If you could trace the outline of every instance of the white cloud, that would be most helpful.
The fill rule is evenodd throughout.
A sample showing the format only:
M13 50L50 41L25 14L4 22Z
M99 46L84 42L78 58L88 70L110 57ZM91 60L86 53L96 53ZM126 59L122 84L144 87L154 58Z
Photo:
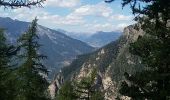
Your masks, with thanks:
M117 29L122 30L130 24L127 23L121 23L117 25Z
M87 5L81 6L73 11L73 12L68 15L68 16L74 18L72 17L79 18L87 16L101 17L105 19L105 20L114 21L112 20L119 21L128 21L132 20L133 17L129 15L115 14L112 8L111 8L104 3L103 2L93 5Z
M64 7L69 8L74 7L80 4L80 0L46 0L45 5L44 3L45 6L54 7Z
M85 24L84 27L86 27L86 31L90 33L91 32L92 33L98 31L123 31L124 27L128 26L130 24L126 23L121 23L117 25L115 25L111 23L107 23L101 24L102 23L98 24Z
M126 15L116 14L114 15L113 15L110 17L112 21L113 20L132 20L133 17L129 15L125 16Z
M68 15L69 16L61 16L56 14L52 14L48 12L44 11L44 9L40 8L35 8L31 9L25 8L18 8L20 9L15 9L10 12L10 14L8 13L4 13L1 15L0 16L5 17L10 17L14 19L17 19L25 21L30 21L34 19L36 16L39 20L39 23L44 25L48 27L53 27L53 28L57 25L78 25L83 23L85 21L81 18L79 17L75 18L77 17L72 17Z
M86 16L90 15L103 17L107 17L111 15L113 11L112 10L111 8L107 6L103 3L99 3L95 5L85 5L80 7L76 9L75 10L71 15L76 16Z
M30 21L34 19L36 17L40 18L43 17L47 16L48 14L48 12L45 12L43 9L39 8L30 9L26 8L21 8L17 9L11 10L13 11L9 14L12 14L14 16L11 18L18 19L28 21Z
M30 9L26 8L12 9L14 10L6 11L4 12L0 10L1 15L0 16L5 17L10 17L14 19L18 19L24 21L32 21L36 16L39 20L38 23L42 25L47 27L56 29L58 28L62 28L70 31L83 32L90 32L94 33L96 31L122 31L124 27L128 25L127 23L130 23L132 18L132 16L128 16L120 14L115 14L112 8L111 8L104 3L96 3L98 4L90 5L86 5L78 6L70 11L67 15L60 15L54 12L48 12L48 10L44 8L34 8ZM85 16L92 17L93 17L94 20L90 20ZM57 3L60 0L53 1L55 0L50 0ZM67 1L65 0L61 0L63 3ZM74 0L77 1L79 0Z

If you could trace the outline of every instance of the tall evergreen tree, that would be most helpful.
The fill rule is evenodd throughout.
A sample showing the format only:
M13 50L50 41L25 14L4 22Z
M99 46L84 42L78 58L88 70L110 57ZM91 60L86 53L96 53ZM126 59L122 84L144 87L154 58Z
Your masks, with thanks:
M125 78L126 76L127 81L122 82L122 86L120 90L120 93L127 96L131 97L132 99L143 100L147 99L156 100L165 100L169 99L170 95L170 22L169 24L170 16L170 1L168 0L122 0L123 2L123 6L130 4L131 8L132 8L133 14L137 14L136 18L134 19L140 24L141 28L145 31L145 35L144 36L140 36L136 42L131 44L130 51L133 54L141 57L142 62L145 66L145 70L136 73L132 75L125 73ZM114 0L112 0L107 0L107 2L110 2Z
M2 29L0 29L0 99L3 100L11 100L13 98L14 90L13 92L13 87L11 87L11 86L14 81L13 79L12 81L11 74L13 70L11 62L11 58L14 57L19 49L15 48L14 46L7 43L6 38L4 32L4 30Z
M37 40L39 38L37 34L37 19L36 19L34 20L33 20L31 25L26 33L22 35L19 41L22 51L22 55L19 56L24 60L21 62L24 62L18 70L17 74L18 76L16 85L17 89L16 100L45 100L46 98L45 91L47 88L48 84L44 76L39 74L47 74L47 70L43 64L41 62L42 59L46 58L46 56L44 56L38 53L38 48L39 50L40 45Z

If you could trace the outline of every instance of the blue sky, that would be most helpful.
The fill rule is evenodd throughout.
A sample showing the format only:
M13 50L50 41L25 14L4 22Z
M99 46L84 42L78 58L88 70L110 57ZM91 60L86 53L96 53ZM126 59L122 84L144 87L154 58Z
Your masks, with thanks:
M102 0L46 0L43 5L43 8L34 7L31 9L27 8L9 9L5 9L5 11L3 7L0 8L0 16L3 17L11 17L11 18L20 20L25 21L30 21L36 17L37 16L39 20L38 23L41 25L54 29L63 29L70 32L83 33L89 34L94 33L97 31L122 31L124 27L133 23L133 16L129 7L125 7L122 11L121 0L115 0L115 2L108 4L107 4Z

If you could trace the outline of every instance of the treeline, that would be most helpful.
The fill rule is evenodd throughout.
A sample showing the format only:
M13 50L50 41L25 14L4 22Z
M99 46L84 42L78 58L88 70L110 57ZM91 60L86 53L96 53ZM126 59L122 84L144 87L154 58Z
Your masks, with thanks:
M45 77L46 74L47 76L47 70L45 66L41 63L42 60L46 58L46 56L40 54L38 51L41 45L38 42L39 36L38 38L37 31L37 19L34 19L28 29L18 40L18 46L13 45L7 42L3 29L0 30L0 100L48 100L47 91L48 83Z

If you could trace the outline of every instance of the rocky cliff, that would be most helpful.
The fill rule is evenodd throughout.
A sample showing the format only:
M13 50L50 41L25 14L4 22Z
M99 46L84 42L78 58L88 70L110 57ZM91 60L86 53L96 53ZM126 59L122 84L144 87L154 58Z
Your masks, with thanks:
M61 86L64 82L64 79L62 74L61 71L60 72L56 74L56 75L51 83L48 88L49 96L50 94L51 99L54 99L57 91L59 90Z

